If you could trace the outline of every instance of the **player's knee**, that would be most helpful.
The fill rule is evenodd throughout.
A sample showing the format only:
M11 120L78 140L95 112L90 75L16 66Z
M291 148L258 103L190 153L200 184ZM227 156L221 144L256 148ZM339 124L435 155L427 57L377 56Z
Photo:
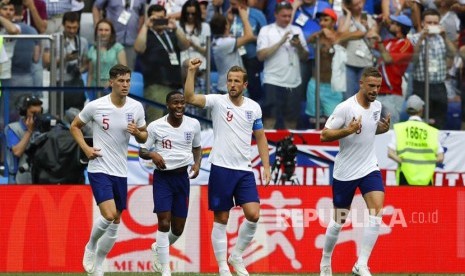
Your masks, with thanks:
M251 213L245 215L246 219L251 222L255 222L254 223L258 222L260 215L259 216L259 211Z
M158 223L158 230L162 232L168 232L170 229L170 221L168 220L159 220Z
M171 230L172 233L176 236L181 236L183 232L184 229L179 227L173 227Z
M115 220L119 220L119 217L117 212L107 212L109 213L105 213L101 215L108 221L110 221L114 222Z

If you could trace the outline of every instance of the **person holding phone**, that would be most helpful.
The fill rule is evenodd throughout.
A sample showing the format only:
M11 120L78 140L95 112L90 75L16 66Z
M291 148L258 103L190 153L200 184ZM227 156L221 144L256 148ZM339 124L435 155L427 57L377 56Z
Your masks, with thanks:
M265 129L272 129L277 127L276 122L282 118L284 122L284 128L291 129L296 129L297 125L297 121L300 114L300 107L301 99L298 88L302 81L300 70L300 63L308 58L307 44L301 28L291 24L293 8L289 2L281 2L276 6L275 13L276 22L268 25L262 28L257 38L257 56L260 61L264 61L263 81L264 85L264 90L266 94L264 106L264 125Z
M455 56L457 49L453 42L449 40L443 27L439 25L441 16L438 10L429 9L424 11L421 17L422 31L411 36L411 40L414 46L414 53L413 60L414 64L413 81L413 93L423 99L425 99L425 76L429 73L429 82L428 82L430 94L429 105L429 114L425 114L430 120L428 123L439 129L444 129L445 125L446 115L448 103L447 94L445 83L447 72L447 67L446 60ZM427 72L425 72L425 40L428 40L428 67Z
M147 19L141 28L135 41L134 48L138 54L141 62L141 70L144 77L144 82L145 86L144 93L144 97L165 106L166 97L168 93L174 90L179 90L182 86L180 55L181 51L189 48L190 43L186 38L183 32L177 26L175 20L167 17L166 9L160 5L156 4L149 6L147 13ZM149 107L147 110L147 118L150 121L163 117L164 110L159 108Z

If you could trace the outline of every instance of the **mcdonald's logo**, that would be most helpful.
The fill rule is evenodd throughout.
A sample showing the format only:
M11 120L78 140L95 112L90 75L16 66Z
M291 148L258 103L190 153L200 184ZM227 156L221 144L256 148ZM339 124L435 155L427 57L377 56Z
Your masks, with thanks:
M0 227L0 233L4 234L0 242L0 248L7 253L0 253L0 271L82 271L81 262L83 247L89 236L93 218L93 202L90 187L86 186L55 186L12 186L0 187L1 208L0 218L4 223Z

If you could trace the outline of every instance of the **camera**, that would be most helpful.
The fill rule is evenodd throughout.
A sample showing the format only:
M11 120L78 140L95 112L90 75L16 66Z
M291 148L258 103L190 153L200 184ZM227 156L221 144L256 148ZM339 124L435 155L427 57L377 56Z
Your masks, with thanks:
M52 127L56 126L59 121L58 119L50 114L39 114L34 117L34 130L40 133L44 133L49 132L52 128Z
M293 142L293 138L292 134L279 141L277 144L275 163L273 165L272 172L276 170L280 171L281 167L283 171L280 180L284 182L285 181L291 181L294 183L296 179L294 174L295 170L296 163L297 149ZM277 182L279 173L276 171L274 182Z
M238 8L231 8L231 13L236 15L240 13L239 12Z
M157 19L152 19L152 24L155 26L161 26L168 25L168 19L164 18L155 18Z
M439 34L441 30L439 26L435 25L431 26L428 26L428 33L431 34Z

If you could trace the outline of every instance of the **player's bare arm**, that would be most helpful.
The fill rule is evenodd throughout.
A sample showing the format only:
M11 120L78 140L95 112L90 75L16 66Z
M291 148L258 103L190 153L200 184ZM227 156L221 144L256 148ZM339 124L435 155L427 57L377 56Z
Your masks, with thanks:
M166 169L166 165L165 161L161 155L156 152L148 150L148 149L141 147L140 147L139 151L139 155L142 159L147 160L152 160L152 161L156 166L158 169L162 170Z
M145 143L147 139L148 135L148 133L145 125L142 127L138 128L135 122L133 121L129 123L128 122L127 131L132 135L133 135L138 143Z
M259 129L254 131L254 135L256 140L259 153L262 162L263 168L263 180L266 187L270 182L271 178L270 164L269 159L269 151L267 139L265 133L263 129Z
M385 117L387 118L381 118L377 126L376 135L381 134L382 134L388 131L390 127L390 121L391 115L389 114Z
M83 134L81 129L85 126L85 123L78 117L80 116L76 116L72 123L70 127L70 131L74 139L83 151L86 156L89 160L92 160L98 157L101 157L100 149L91 147L85 142Z
M184 95L186 102L195 106L201 108L205 107L206 101L206 99L204 95L196 95L194 91L195 87L195 77L198 69L202 63L201 59L196 58L189 60L187 74L184 91Z
M335 141L350 135L360 130L361 128L361 117L360 115L357 119L354 117L347 127L339 129L332 129L324 128L321 133L320 138L321 142L330 142Z
M201 156L202 148L200 147L196 147L192 149L192 151L194 159L194 164L193 164L189 173L189 178L192 179L196 178L198 176L201 164Z

